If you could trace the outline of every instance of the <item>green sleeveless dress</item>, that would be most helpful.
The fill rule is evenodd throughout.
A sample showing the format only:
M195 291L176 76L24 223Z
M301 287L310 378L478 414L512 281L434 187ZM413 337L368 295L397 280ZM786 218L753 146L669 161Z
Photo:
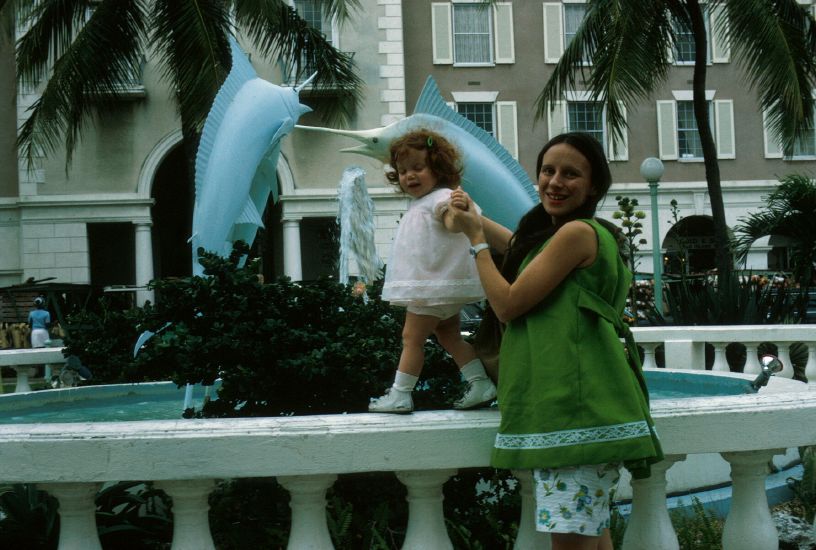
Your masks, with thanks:
M500 349L498 398L501 420L492 457L493 466L500 468L528 469L623 462L636 478L649 476L649 465L663 459L663 453L649 412L648 395L637 352L630 333L621 316L632 275L619 256L617 243L611 233L594 220L581 220L593 227L598 239L597 258L590 266L574 270L552 293L530 311L507 324ZM545 246L532 251L520 266L520 273ZM619 339L626 338L626 347Z

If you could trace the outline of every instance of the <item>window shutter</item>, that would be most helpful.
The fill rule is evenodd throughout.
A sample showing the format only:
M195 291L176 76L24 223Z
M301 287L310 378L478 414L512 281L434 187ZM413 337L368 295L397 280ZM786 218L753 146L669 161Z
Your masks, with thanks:
M543 3L545 60L545 63L557 63L563 52L563 40L562 3Z
M510 64L515 62L514 55L514 46L513 15L512 4L508 2L497 2L494 6L495 38L495 64Z
M767 120L767 112L763 110L763 124L764 146L764 150L765 158L783 158L783 151L781 145L769 127L769 124Z
M712 7L711 16L711 40L712 63L726 63L730 62L730 45L728 35L729 22L724 8L721 4L717 4Z
M567 105L565 101L548 102L548 119L549 137L550 139L561 133L568 131L567 122Z
M678 148L676 122L676 102L672 100L661 100L656 102L657 106L658 140L659 155L662 160L678 160Z
M433 64L453 64L452 25L452 11L450 2L436 2L431 4L432 16L432 36Z
M612 161L628 161L628 128L623 128L623 138L616 137L613 132L609 129L607 138L609 145L609 159ZM619 108L623 114L625 121L626 119L626 110L624 105L622 102L618 102Z
M518 159L517 109L517 105L515 101L496 101L497 123L497 138L499 142L514 158Z
M717 159L735 159L735 137L733 113L733 100L714 100L717 151Z

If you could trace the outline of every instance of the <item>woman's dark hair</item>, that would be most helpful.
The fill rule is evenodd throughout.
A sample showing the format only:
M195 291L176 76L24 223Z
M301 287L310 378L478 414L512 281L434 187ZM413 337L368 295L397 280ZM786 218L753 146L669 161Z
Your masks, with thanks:
M538 156L536 166L536 179L540 173L544 155L552 147L562 143L572 146L586 158L591 168L591 183L595 193L587 196L587 201L558 226L554 225L551 217L540 202L523 216L510 242L501 271L504 277L511 282L515 280L520 265L529 252L552 236L563 223L576 219L589 219L594 217L598 202L607 194L612 182L611 174L602 145L593 137L585 133L571 132L557 135L544 145ZM615 234L615 227L607 223L605 227Z
M399 176L396 170L399 159L410 149L427 152L427 165L436 176L438 185L454 189L460 184L463 170L460 152L452 143L436 132L421 128L410 132L393 141L389 149L391 170L386 172L386 178L391 184L399 185Z

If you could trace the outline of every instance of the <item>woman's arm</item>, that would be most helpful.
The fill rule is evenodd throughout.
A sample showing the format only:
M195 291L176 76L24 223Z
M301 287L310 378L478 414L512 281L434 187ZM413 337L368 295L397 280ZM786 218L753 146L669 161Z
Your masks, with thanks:
M489 254L479 253L475 259L480 278L488 300L497 316L503 322L507 322L527 312L547 296L576 268L586 266L593 262L597 253L597 238L592 227L582 222L569 222L558 231L544 250L534 258L512 285L502 276ZM462 203L460 197L454 197L452 212L472 244L486 242L487 235L480 216L456 206Z
M481 216L483 230L486 238L486 242L495 250L502 254L504 254L508 247L512 234L510 230L488 218L484 216Z

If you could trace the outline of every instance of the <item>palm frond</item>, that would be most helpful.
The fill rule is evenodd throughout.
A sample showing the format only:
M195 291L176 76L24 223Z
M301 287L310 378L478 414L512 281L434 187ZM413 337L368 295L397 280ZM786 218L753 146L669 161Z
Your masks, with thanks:
M54 151L62 144L66 150L66 163L70 164L72 153L91 112L95 106L104 108L106 99L113 100L119 95L121 83L140 70L146 16L142 0L121 0L117 2L102 2L81 28L73 30L75 37L53 64L53 72L39 98L29 110L29 116L18 133L18 145L30 166L37 153ZM46 51L55 47L52 39L47 46L37 41L44 37L39 20L35 20L30 31L20 41L22 64L21 70L28 75L36 74L35 66L48 62L40 58L44 46ZM46 12L36 12L48 17L54 15ZM32 49L26 49L25 44L29 44Z
M812 128L814 104L810 91L816 82L816 26L812 17L796 0L776 0L758 3L754 0L729 0L723 2L729 19L728 35L736 61L745 72L749 84L758 91L762 108L767 111L770 130L780 138L784 151L790 154L797 138L803 138L808 128Z
M666 3L662 1L642 2L635 0L593 0L589 4L584 20L554 69L552 74L536 101L536 117L543 118L549 103L562 98L567 90L575 89L577 74L587 75L586 88L592 91L594 99L606 101L608 122L614 133L620 136L626 127L622 108L649 96L658 83L666 78L669 66L666 53L673 39ZM587 67L583 60L589 60L591 64ZM638 13L638 17L632 17L631 13Z
M156 47L162 68L162 75L175 89L185 139L189 139L200 133L214 98L227 75L231 64L230 49L228 38L231 31L230 17L227 4L221 0L154 0L152 15L151 41Z
M359 0L321 0L321 1L325 15L330 19L335 19L339 22L343 22L349 19L353 13L354 10L360 9L361 6Z
M356 74L352 55L338 50L326 40L324 35L301 18L295 10L282 1L250 0L235 0L235 15L238 26L247 33L264 57L294 68L294 72L300 79L306 69L314 70L318 73L312 84L312 97L318 99L316 110L330 122L348 123L361 102L363 82Z

